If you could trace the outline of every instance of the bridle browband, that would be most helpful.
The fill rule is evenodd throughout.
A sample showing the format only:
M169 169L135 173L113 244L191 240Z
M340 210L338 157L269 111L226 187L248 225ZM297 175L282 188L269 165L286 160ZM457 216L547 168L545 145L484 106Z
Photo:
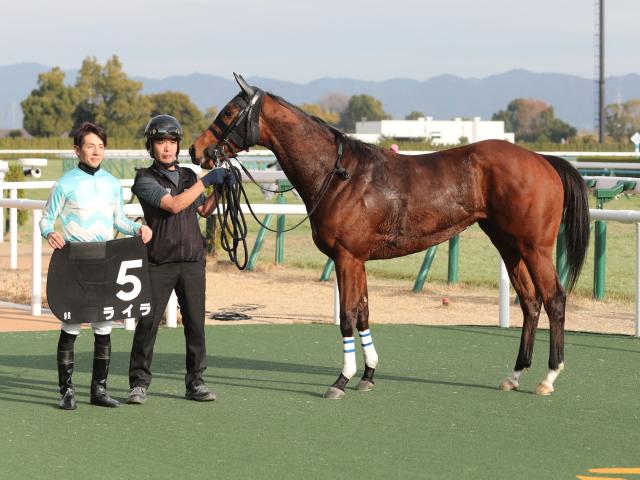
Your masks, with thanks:
M218 139L217 143L209 146L204 151L204 156L217 160L222 158L225 144L232 151L234 156L238 148L241 150L247 150L258 143L259 139L259 117L265 93L260 89L255 87L254 94L248 99L243 91L229 102L235 104L240 110L237 116L229 125L225 125L222 120L223 110L216 117L212 125L209 125L208 130ZM213 129L214 124L222 134L218 137L219 133Z

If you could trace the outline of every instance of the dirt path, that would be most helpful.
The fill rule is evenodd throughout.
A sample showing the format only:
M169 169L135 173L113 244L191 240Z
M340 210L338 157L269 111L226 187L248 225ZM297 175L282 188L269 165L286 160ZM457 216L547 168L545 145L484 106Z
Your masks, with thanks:
M251 317L249 321L262 323L303 322L333 322L333 282L319 282L320 273L276 266L254 272L239 272L229 266L209 267L206 306L208 314L243 313ZM498 325L498 290L427 284L422 293L412 294L412 282L369 278L369 303L371 323L403 323L445 325ZM569 297L566 325L568 330L634 335L634 304L607 303ZM512 304L510 308L510 322L512 326L520 326L522 321L520 306ZM547 316L542 314L539 327L548 328ZM443 296L449 299L449 306L443 305ZM224 323L212 319L211 323Z
M279 266L263 267L254 272L240 272L226 262L214 263L207 266L207 317L215 315L221 318L236 318L240 314L251 317L243 320L225 320L207 319L208 324L259 323L333 323L333 281L319 282L320 272L302 270ZM491 289L427 284L421 294L411 293L412 281L369 278L369 303L371 324L384 323L406 323L444 325L498 325L498 291ZM635 305L630 303L600 302L570 296L567 308L566 326L568 330L634 335L635 330L634 317ZM8 242L0 243L0 299L29 305L31 292L30 244L19 244L19 271L8 270ZM1 330L21 329L26 326L24 315L3 308L0 312ZM521 312L519 306L512 304L510 308L511 326L521 326ZM43 244L43 274L45 278L50 248ZM31 325L56 328L55 322L35 322ZM548 328L547 316L543 314L540 321L540 328ZM449 298L449 306L443 306L442 297ZM43 278L43 293L47 290Z

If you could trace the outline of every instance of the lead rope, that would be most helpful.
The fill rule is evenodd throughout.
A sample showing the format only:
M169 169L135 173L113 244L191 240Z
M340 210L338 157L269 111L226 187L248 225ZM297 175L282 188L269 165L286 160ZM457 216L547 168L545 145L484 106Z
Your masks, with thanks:
M216 205L217 216L221 227L221 247L228 255L231 261L241 270L245 269L248 259L248 251L246 239L247 235L247 226L240 202L243 197L252 216L261 227L271 232L278 233L288 232L298 227L308 219L317 208L327 191L333 178L337 174L346 180L350 176L340 162L343 150L342 143L338 140L338 155L333 169L325 178L318 194L316 203L302 220L292 227L284 230L275 230L262 223L254 212L242 182L242 174L239 168L232 164L231 159L237 156L230 157L221 149L222 162L227 166L229 172L235 179L235 183L231 185L225 182L221 187L217 187L216 194L220 193L220 200ZM241 163L242 168L253 183L263 190L273 192L260 186ZM244 256L242 263L238 259L238 245L242 245ZM291 189L275 191L274 193L282 193L293 190L293 186Z

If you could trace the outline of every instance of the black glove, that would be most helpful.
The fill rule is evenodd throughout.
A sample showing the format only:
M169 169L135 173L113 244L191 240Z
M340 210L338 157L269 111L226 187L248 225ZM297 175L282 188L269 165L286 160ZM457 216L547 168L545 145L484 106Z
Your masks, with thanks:
M228 171L223 167L216 167L200 179L206 188L212 185L220 185L224 184L225 180L229 175Z
M236 184L237 182L236 178L233 172L229 171L225 180L225 182L228 186L232 186Z

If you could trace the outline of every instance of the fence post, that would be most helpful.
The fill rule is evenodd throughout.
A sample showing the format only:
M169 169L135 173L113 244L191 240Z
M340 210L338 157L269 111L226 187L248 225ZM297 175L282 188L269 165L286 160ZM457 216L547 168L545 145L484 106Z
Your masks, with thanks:
M568 275L567 254L566 236L564 222L561 222L557 238L556 247L556 268L561 285L566 289Z
M31 314L34 316L41 316L42 300L42 239L39 226L39 223L42 216L42 211L35 209L33 213L32 240L32 287L31 310Z
M594 258L594 271L593 298L600 300L604 299L605 289L606 252L606 236L607 226L605 221L597 220L595 223L595 235ZM602 208L601 206L597 208Z
M275 264L280 264L284 262L284 241L285 219L285 215L277 215L277 225L275 259ZM277 195L277 204L286 204L286 199L284 193L284 191L292 185L286 180L278 180L277 183L279 191Z
M595 224L594 270L593 297L597 300L603 300L605 293L605 279L606 257L606 221L597 220ZM608 188L602 188L594 190L594 195L596 198L596 209L603 209L605 202L615 198L626 190L634 189L637 182L632 182L618 181L615 186Z
M340 298L338 284L337 279L337 275L334 281L334 324L336 325L340 325Z
M507 271L503 259L499 258L500 269L499 290L499 326L502 328L509 328L510 323L509 314L509 301L510 285Z
M10 267L13 271L17 269L17 250L18 228L18 221L17 223L18 212L17 208L10 208ZM17 193L18 193L16 189L10 189L10 199L17 200Z
M640 223L636 223L636 291L635 326L635 336L640 338Z
M4 216L4 212L5 208L4 207L0 207L0 243L4 242L5 225ZM4 192L3 183L4 173L0 171L0 199L4 199Z
M322 273L320 279L320 281L328 281L330 275L334 268L334 263L332 259L328 258L326 262Z
M172 328L177 328L177 312L178 306L176 293L172 290L166 309L165 313L166 317L166 326Z
M448 277L447 284L454 284L458 282L458 269L459 247L459 235L456 235L449 240L448 272Z
M418 293L422 290L430 269L437 251L438 245L435 245L428 248L425 255L423 262L413 287L413 292Z
M247 265L247 270L251 271L254 269L257 258L260 251L262 247L267 230L265 227L269 227L272 216L271 214L267 214L261 223L265 226L261 226L257 236L256 241L252 249Z

